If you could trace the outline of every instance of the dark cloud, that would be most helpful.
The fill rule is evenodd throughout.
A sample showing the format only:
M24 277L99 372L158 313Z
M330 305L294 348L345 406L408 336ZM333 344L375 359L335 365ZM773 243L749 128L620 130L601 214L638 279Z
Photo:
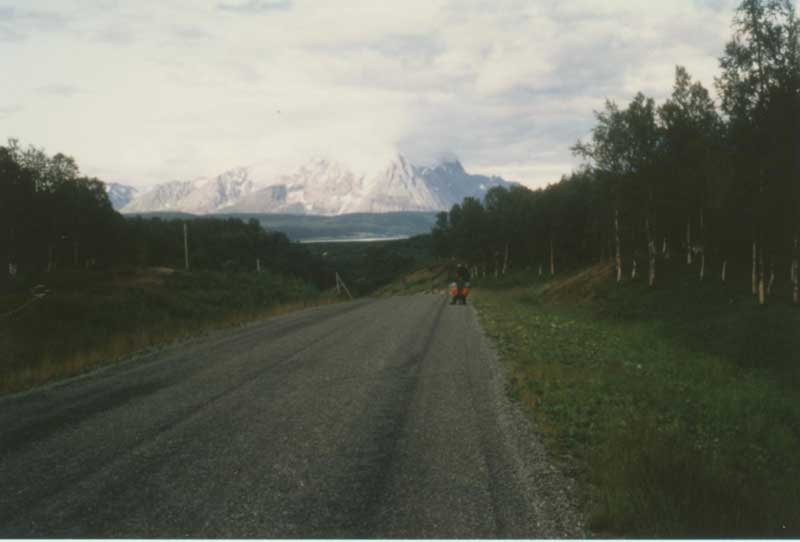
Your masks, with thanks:
M240 1L231 1L221 2L216 5L218 9L224 11L246 14L260 14L268 12L288 10L292 5L292 0L244 0Z

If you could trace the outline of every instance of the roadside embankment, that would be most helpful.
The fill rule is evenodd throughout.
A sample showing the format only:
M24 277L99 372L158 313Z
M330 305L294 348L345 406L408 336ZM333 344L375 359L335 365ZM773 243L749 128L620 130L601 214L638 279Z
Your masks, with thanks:
M590 527L600 536L675 537L800 537L800 333L800 312L786 303L760 308L751 299L734 297L724 285L701 283L687 273L653 290L635 280L616 286L609 266L598 266L546 281L524 273L497 281L478 281L473 299L487 333L493 338L511 374L510 393L526 407L553 453L581 482Z
M45 280L47 295L17 311L34 298L26 294L0 296L0 361L0 393L18 391L53 380L72 376L96 366L113 362L141 350L154 347L220 327L231 326L316 305L336 302L335 298L323 294L299 280L269 273L182 272L160 268L156 269L100 272L65 272L48 274Z

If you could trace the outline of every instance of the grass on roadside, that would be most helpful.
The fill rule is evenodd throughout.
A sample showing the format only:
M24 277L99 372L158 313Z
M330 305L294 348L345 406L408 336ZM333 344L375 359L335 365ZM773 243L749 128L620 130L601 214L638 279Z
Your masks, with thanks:
M562 279L544 282L523 275L476 290L475 300L485 328L494 338L512 373L511 393L528 408L552 449L584 484L591 527L599 534L652 537L798 537L800 533L800 332L800 310L780 303L765 309L754 306L750 300L735 298L723 286L696 283L692 276L676 272L674 281L654 291L637 282L616 286L607 268L596 267Z
M72 376L96 366L118 360L134 352L205 332L214 328L238 325L248 321L335 301L298 280L270 274L197 272L189 273L156 270L138 271L130 270L104 273L69 272L47 275L47 285L53 292L12 317L0 320L0 393L18 391L56 379ZM24 303L25 296L16 295L0 299L0 313Z

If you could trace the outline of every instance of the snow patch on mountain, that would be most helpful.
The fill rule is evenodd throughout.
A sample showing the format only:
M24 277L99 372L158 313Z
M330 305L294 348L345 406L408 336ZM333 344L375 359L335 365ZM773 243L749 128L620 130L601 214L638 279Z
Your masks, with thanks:
M118 183L111 182L109 183L105 183L105 189L112 206L115 210L119 210L127 205L138 195L138 191L135 187Z
M358 170L339 162L325 158L315 158L289 174L276 175L263 165L236 168L211 179L199 179L191 181L175 181L157 186L141 194L121 210L126 213L165 211L178 211L200 214L231 212L336 215L348 213L379 213L403 211L433 211L446 210L466 197L482 198L491 187L513 185L502 178L468 174L453 155L427 166L416 166L399 154L379 172Z

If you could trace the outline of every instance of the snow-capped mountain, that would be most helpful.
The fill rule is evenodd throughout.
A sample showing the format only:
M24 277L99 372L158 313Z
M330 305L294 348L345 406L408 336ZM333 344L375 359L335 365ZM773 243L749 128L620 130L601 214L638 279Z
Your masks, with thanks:
M211 179L203 178L187 181L174 181L158 185L143 193L124 208L121 212L128 213L134 213L164 211L176 211L200 214L205 214L221 211L235 203L248 194L253 191L255 185L246 168L236 168Z
M113 209L118 210L127 205L137 196L138 190L134 187L113 182L109 183L105 183L105 188Z
M314 159L290 174L274 176L263 173L263 169L256 166L231 170L214 178L189 181L175 181L157 186L143 193L121 210L125 213L168 211L179 211L200 214L231 212L336 215L348 213L379 213L401 211L432 211L445 210L469 196L481 198L493 186L509 186L513 184L500 178L468 174L456 158L425 167L415 165L399 155L378 173L365 173L329 159Z

